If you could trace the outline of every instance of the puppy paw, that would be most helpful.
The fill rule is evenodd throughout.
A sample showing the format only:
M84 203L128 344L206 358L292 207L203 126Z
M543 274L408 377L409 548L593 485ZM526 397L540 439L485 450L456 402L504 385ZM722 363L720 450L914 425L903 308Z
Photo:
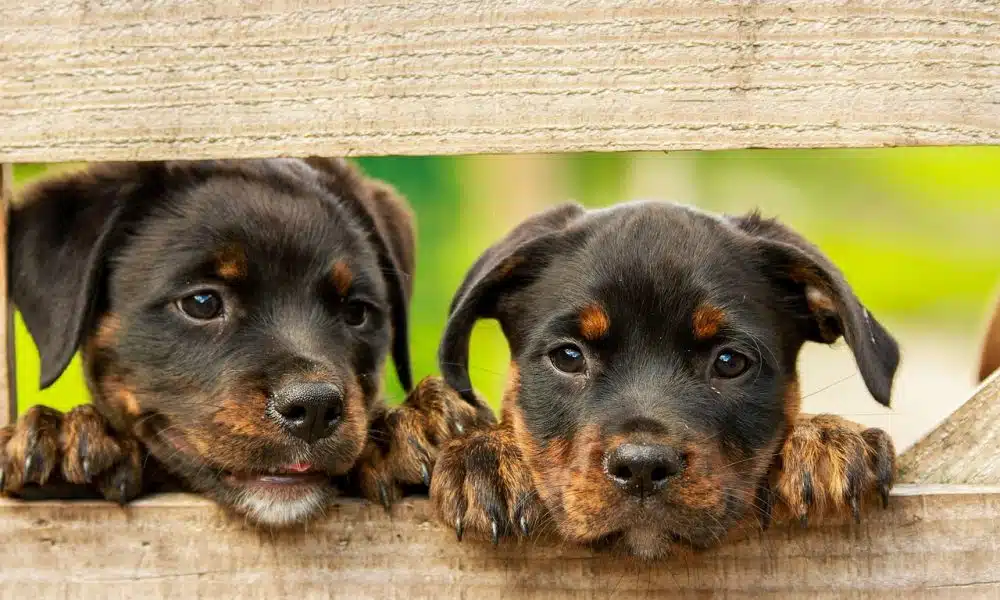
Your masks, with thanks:
M804 527L811 517L819 517L825 514L845 514L849 511L855 522L860 522L861 512L867 505L877 500L884 508L888 506L889 492L894 482L895 470L895 450L891 439L885 431L875 428L869 428L833 415L824 414L799 418L781 450L781 468L777 476L776 493L785 506Z
M141 449L134 439L116 436L92 405L81 405L64 414L44 406L34 406L15 424L0 429L0 492L15 496L22 495L28 485L38 486L30 495L34 498L44 498L49 490L54 497L61 496L60 485L68 483L91 488L99 492L106 499L123 503L137 496L141 490Z
M459 542L468 531L487 537L496 545L504 536L528 537L540 521L542 510L527 467L509 432L499 429L494 429L450 442L442 451L434 471L430 493L431 500L440 519L447 525L454 528Z
M470 432L490 426L495 421L492 413L471 405L438 377L427 377L420 382L402 405L388 411L373 422L367 447L359 460L358 482L362 495L372 501L378 502L389 509L394 501L402 497L404 486L421 486L425 489L430 485L432 473L441 447L450 440Z

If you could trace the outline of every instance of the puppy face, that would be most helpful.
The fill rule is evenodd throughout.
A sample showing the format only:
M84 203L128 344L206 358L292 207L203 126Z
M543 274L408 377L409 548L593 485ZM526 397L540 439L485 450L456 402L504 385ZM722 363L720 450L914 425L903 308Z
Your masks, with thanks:
M895 343L855 297L837 270L812 246L779 224L756 217L721 218L671 204L637 203L588 213L576 206L562 206L527 221L479 259L456 298L442 348L441 368L455 389L470 390L467 366L468 335L477 317L498 318L509 341L515 364L503 410L540 496L565 538L579 542L620 541L634 554L657 557L679 542L700 547L713 543L754 510L755 499L789 425L800 409L795 360L804 341L833 342L843 334L853 349L864 378L875 398L886 405L899 354Z
M194 489L263 524L282 525L301 521L319 512L333 492L329 477L345 473L360 455L367 436L369 412L378 398L382 368L392 346L403 387L410 385L406 337L406 310L414 240L407 211L387 189L364 179L343 162L318 160L118 165L42 184L13 216L13 296L43 354L43 386L54 380L80 344L95 404L117 429L136 434L159 461Z

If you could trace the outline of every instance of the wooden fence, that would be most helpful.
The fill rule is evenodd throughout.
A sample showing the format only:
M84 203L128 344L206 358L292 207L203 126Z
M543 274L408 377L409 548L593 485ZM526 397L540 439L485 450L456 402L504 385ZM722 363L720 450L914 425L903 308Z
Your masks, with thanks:
M24 0L0 5L0 164L5 203L9 200L10 163L36 161L457 153L1000 144L1000 5L994 0L581 0L491 2L483 0L258 0L254 2ZM650 566L541 541L500 546L454 541L453 534L430 523L426 501L410 500L387 517L376 507L348 501L334 508L331 519L299 533L262 534L225 521L205 501L181 496L149 499L123 509L102 503L0 503L0 597L452 597L639 598L672 592L700 596L714 590L729 596L776 595L1000 597L1000 376L994 375L963 407L900 458L904 486L895 491L889 512L871 514L861 525L830 522L807 529L777 525L765 536L740 539L704 554ZM10 342L0 366L0 422L14 413ZM0 319L0 337L10 340L9 319ZM0 288L0 315L7 311L5 290Z

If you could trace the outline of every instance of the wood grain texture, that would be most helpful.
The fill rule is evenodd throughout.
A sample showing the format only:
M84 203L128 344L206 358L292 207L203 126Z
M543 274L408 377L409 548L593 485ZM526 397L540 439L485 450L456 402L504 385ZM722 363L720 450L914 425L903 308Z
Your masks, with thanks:
M901 481L912 483L973 484L1000 484L1000 370L982 383L969 400L939 425L900 456L898 462Z
M455 540L454 533L432 522L426 500L410 500L396 507L391 519L377 506L349 500L331 509L331 518L299 534L255 533L223 519L209 503L185 496L169 496L147 500L122 509L110 504L0 502L0 598L72 597L77 598L137 597L142 599L227 597L254 598L499 598L654 598L668 594L705 597L709 591L721 596L836 597L982 597L1000 592L1000 487L986 488L903 488L891 500L890 511L872 513L861 525L827 524L808 528L777 525L761 539L756 533L701 554L648 565L542 541L493 547L487 543Z
M0 32L0 161L145 159L298 155L421 154L841 146L1000 144L1000 5L994 0L579 0L487 2L482 0L259 0L252 2L27 0L5 3Z
M14 366L14 339L12 306L8 303L7 274L7 251L0 253L0 427L13 422L17 415L16 400L16 382ZM7 248L7 210L12 199L13 173L12 165L0 163L0 249Z

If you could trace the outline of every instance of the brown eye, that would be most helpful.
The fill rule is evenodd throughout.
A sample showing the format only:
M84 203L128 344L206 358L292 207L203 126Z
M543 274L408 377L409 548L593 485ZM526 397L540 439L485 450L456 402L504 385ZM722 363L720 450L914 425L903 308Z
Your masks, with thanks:
M731 349L723 349L716 357L713 366L713 373L719 377L726 378L734 378L744 373L749 367L751 363L750 359L744 355Z
M191 318L197 320L211 320L216 318L221 315L223 307L223 301L217 293L210 291L202 291L182 298L178 302L178 306L182 312Z
M352 301L347 303L345 310L344 317L345 322L350 326L355 327L360 327L366 323L368 316L368 307L364 302Z
M570 344L566 344L551 351L548 355L550 361L556 369L565 373L574 374L583 373L586 369L586 361L582 351L577 346Z

